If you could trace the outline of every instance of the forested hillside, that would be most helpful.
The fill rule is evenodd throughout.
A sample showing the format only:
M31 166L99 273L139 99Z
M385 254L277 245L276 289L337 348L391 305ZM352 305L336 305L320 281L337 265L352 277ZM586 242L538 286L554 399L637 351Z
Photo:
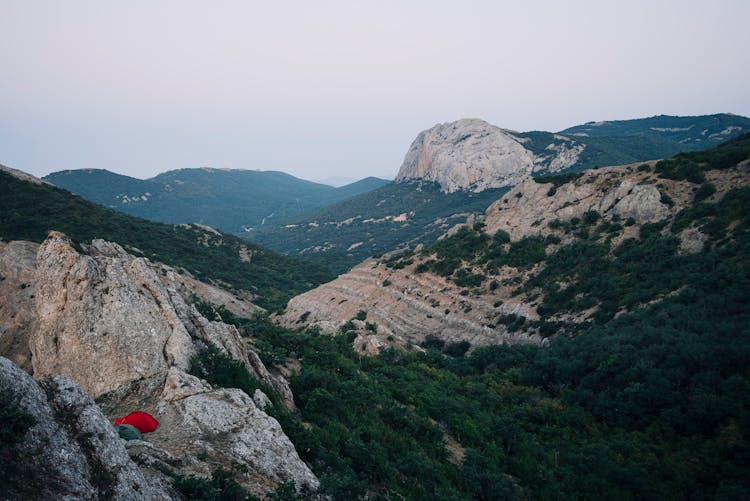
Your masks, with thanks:
M326 268L284 256L244 241L232 235L193 225L169 225L147 221L96 205L66 191L47 184L38 184L18 179L4 171L0 172L0 238L7 240L21 239L42 242L50 230L58 230L79 241L89 241L96 237L116 242L128 248L130 252L188 270L200 279L218 281L238 289L243 289L257 295L256 304L271 309L282 308L289 298L329 279L331 275Z
M480 193L457 192L448 194L441 192L437 184L426 182L393 183L324 208L316 212L288 220L286 225L261 227L247 233L250 240L285 253L296 255L326 263L335 271L340 273L370 256L385 253L401 247L434 240L452 226L464 222L469 215L483 212L489 204L508 189L487 190Z
M552 229L564 237L550 242L529 240L512 243L505 234L487 239L480 225L455 234L416 254L391 257L391 266L424 264L419 273L441 273L456 281L467 280L468 274L500 267L519 270L525 278L514 283L518 295L536 293L542 322L516 317L499 319L515 329L537 329L548 336L548 346L487 346L467 352L467 345L445 343L438 334L418 346L382 350L378 356L363 356L358 343L370 319L364 310L334 336L321 335L315 327L299 332L275 326L263 317L247 320L232 318L270 365L298 367L291 381L300 415L275 411L300 453L322 480L321 489L336 499L373 498L442 499L744 499L750 495L750 449L747 438L750 428L750 309L746 299L750 284L750 190L748 180L750 137L746 136L709 152L684 154L643 168L664 181L679 181L693 185L690 203L664 223L640 225L633 237L617 239L633 222L605 220L593 214L577 221L558 221ZM677 237L689 228L707 236L701 247L686 250ZM551 193L575 179L570 177L539 179ZM744 181L717 197L715 183L739 176Z
M387 181L375 178L368 178L337 188L300 179L282 172L199 168L168 171L146 180L137 179L103 170L90 169L61 171L45 176L44 180L92 201L125 213L164 223L198 223L214 227L226 232L243 233L244 229L277 222L371 190L384 185Z

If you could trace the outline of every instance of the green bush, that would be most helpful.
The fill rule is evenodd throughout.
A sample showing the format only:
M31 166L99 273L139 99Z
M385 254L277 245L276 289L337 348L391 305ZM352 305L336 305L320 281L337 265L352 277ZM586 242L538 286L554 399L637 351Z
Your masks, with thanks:
M716 192L716 187L711 183L705 182L695 191L694 196L694 202L700 202L708 198Z
M271 399L274 404L278 404L278 398L272 388L267 384L251 376L243 363L233 359L214 345L210 345L191 359L189 372L194 375L214 385L226 388L237 388L252 396L256 389L260 389Z
M193 476L176 478L173 483L173 487L190 501L251 501L255 500L260 501L258 498L249 495L237 482L234 478L237 473L237 470L227 470L218 468L213 471L211 478L207 479Z

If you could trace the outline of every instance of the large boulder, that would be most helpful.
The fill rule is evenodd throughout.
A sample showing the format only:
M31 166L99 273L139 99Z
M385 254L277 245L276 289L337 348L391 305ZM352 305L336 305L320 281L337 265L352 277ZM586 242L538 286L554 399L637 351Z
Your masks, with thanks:
M529 140L479 119L463 119L453 122L440 124L421 132L410 145L395 181L421 180L437 182L446 193L461 190L480 192L486 189L516 185L536 171L543 170L553 172L575 165L584 146L568 138L556 135L543 154L537 155L523 145Z
M30 340L34 373L37 378L60 374L73 378L94 398L133 381L165 374L172 364L187 369L194 352L190 335L177 314L171 300L154 271L145 259L132 257L118 245L98 240L93 241L88 254L75 248L71 240L61 233L53 232L40 248L37 257L36 307L38 325Z
M172 499L178 497L174 491L153 484L147 480L128 454L123 443L106 417L80 386L67 377L57 376L37 382L8 359L0 357L0 393L3 406L16 406L28 416L23 419L29 426L19 441L13 444L4 444L0 451L0 476L2 480L2 499L59 499L63 500L96 499L135 500Z
M260 496L282 483L293 481L298 489L315 490L320 483L307 465L300 459L292 443L284 433L278 421L264 412L268 399L258 389L253 399L240 389L214 388L205 382L172 366L169 373L155 416L161 424L156 431L144 437L158 448L158 454L153 451L140 448L138 454L153 458L143 462L154 463L165 457L195 458L204 456L206 461L185 461L180 473L207 476L210 472L209 464L226 466L241 465L244 472L237 479L253 494Z

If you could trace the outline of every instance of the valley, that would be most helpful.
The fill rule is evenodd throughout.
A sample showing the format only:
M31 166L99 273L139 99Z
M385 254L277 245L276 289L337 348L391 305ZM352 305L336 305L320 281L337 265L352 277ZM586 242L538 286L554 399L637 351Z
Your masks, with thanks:
M750 242L750 136L743 134L711 148L605 167L541 169L520 174L508 185L479 187L445 158L462 157L448 147L434 178L399 180L291 219L257 240L270 247L286 246L289 257L203 224L151 222L105 208L12 169L0 171L0 275L0 372L1 410L10 421L0 458L10 496L115 495L125 499L424 499L737 498L750 491L746 475L750 337L748 246ZM139 440L118 439L109 422L134 409L151 412L161 427ZM462 189L448 190L440 177L454 167L460 171L447 178L469 182ZM74 459L65 469L57 458L64 452ZM614 132L627 133L625 125L611 122ZM648 128L677 128L651 121ZM43 454L39 440L53 444Z

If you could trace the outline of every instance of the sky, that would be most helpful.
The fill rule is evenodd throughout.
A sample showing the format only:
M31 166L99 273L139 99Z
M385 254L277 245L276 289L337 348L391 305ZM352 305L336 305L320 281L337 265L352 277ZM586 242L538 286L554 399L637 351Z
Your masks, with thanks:
M0 0L0 163L40 176L64 169L100 168L145 179L170 169L202 167L279 170L313 181L333 176L394 178L409 146L419 132L436 124L474 116L509 130L558 130L589 121L637 118L660 114L694 115L730 112L750 117L750 39L747 35L749 0L513 1L448 0L243 1L143 0Z

